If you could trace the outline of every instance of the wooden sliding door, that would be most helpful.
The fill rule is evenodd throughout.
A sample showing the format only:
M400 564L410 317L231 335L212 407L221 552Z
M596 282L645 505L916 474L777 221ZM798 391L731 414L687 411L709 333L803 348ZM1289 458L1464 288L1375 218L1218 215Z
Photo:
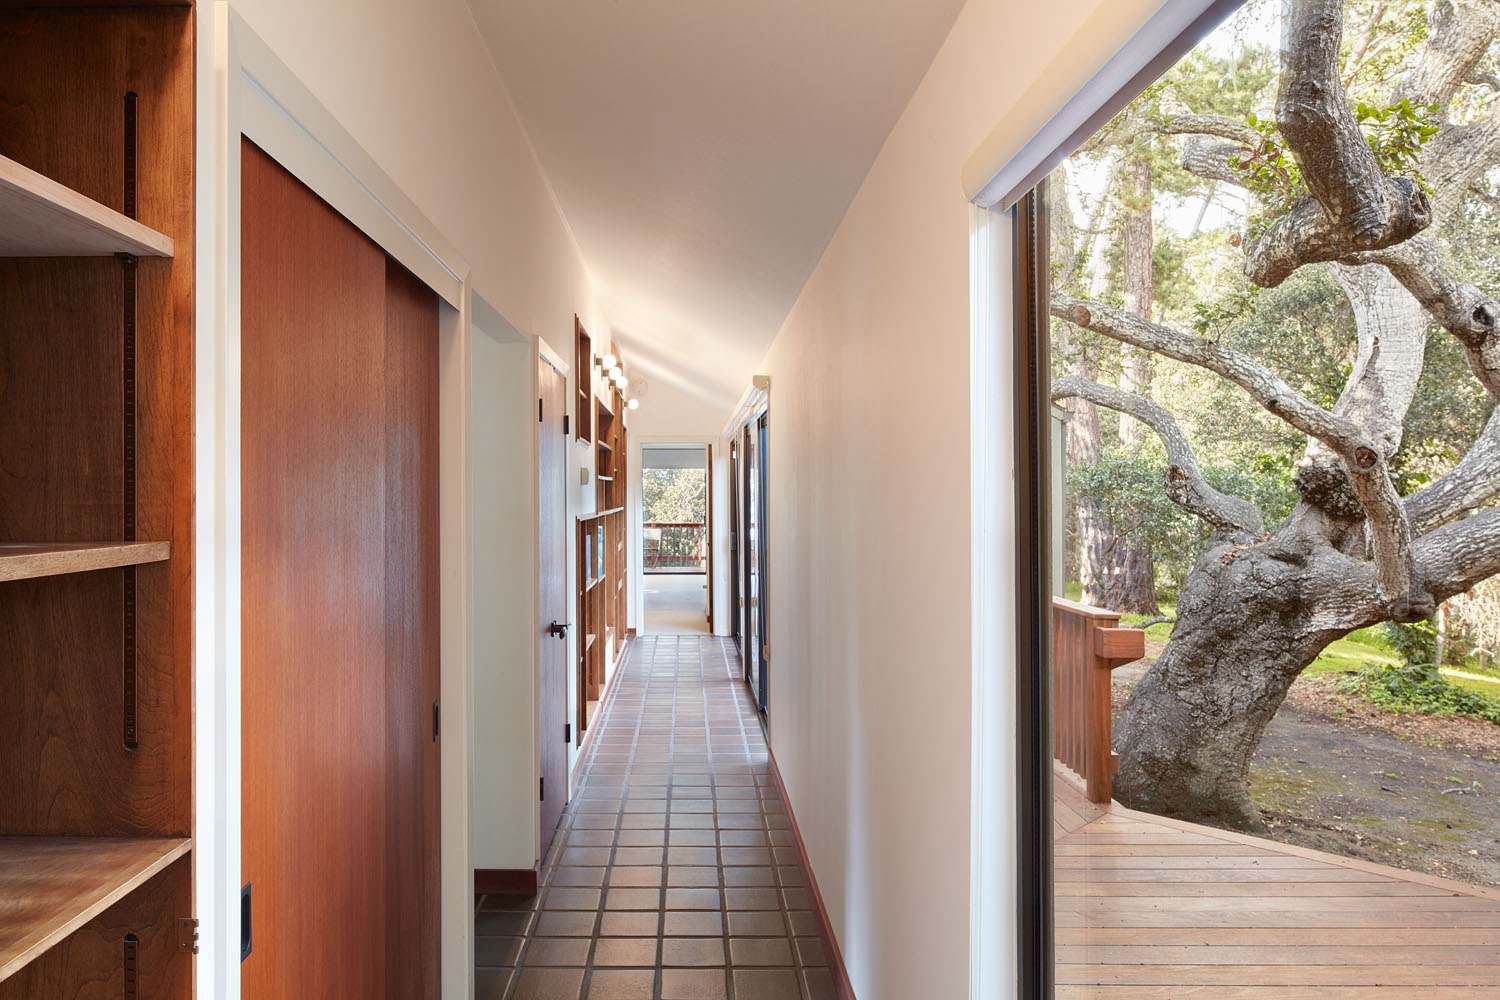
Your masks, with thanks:
M248 140L242 148L242 873L250 895L250 952L241 969L245 997L335 996L436 998L438 990L438 576L437 301L434 294Z

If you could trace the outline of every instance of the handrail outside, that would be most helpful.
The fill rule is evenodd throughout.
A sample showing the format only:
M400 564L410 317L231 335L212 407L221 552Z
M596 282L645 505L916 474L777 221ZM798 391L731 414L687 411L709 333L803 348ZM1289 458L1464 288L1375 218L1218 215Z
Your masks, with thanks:
M1118 627L1119 614L1060 598L1053 598L1053 653L1051 665L1054 757L1084 778L1086 798L1095 803L1108 803L1111 799L1114 764L1111 711L1111 671L1145 656L1143 630Z

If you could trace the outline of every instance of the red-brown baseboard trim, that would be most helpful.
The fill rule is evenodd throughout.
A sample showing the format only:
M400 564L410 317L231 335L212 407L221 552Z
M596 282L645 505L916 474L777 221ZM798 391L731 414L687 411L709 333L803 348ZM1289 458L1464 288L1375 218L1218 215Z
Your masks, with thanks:
M819 924L820 936L828 958L837 996L841 1000L855 1000L851 982L824 903L777 763L768 742L767 746L771 770L787 812L789 825L798 859L807 877L809 895Z
M475 893L507 895L535 896L538 890L538 868L529 869L475 869Z
M627 638L633 637L637 635L637 627L628 627L626 631Z

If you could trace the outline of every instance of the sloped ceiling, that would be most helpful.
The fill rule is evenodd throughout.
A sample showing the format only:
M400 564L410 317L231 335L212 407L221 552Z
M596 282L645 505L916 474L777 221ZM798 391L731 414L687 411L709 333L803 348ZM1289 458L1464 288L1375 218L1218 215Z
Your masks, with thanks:
M614 338L636 375L674 386L727 412L765 353L880 148L957 16L963 0L469 0L611 318Z

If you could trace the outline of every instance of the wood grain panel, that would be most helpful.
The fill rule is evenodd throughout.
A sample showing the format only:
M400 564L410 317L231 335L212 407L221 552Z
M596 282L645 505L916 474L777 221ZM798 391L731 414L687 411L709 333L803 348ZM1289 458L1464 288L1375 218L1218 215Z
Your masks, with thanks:
M254 951L241 968L245 996L385 996L387 919L393 904L386 887L386 462L384 369L385 257L377 247L248 141L242 156L242 567L243 879L253 884Z
M567 708L567 642L548 633L551 622L569 623L566 577L567 512L566 507L567 473L567 435L564 428L568 405L565 378L545 360L537 361L542 418L538 425L539 511L538 539L539 565L537 716L540 777L554 793L540 801L538 859L545 857L568 797L567 751L564 732L569 723ZM579 643L585 642L582 619L572 631Z
M133 543L0 544L0 582L4 582L122 567L166 560L170 554L170 542L139 542Z
M137 272L137 537L173 542L171 560L136 572L141 749L123 750L120 680L124 571L0 586L0 660L6 662L11 696L0 701L0 729L35 739L0 741L0 833L111 835L187 834L192 827L191 682L193 359L193 36L190 10L20 10L0 9L0 153L118 212L124 207L122 124L125 92L138 93L138 213L142 222L174 239L178 258L142 261ZM124 274L114 260L0 260L0 483L0 542L118 541L124 536L122 346Z
M191 842L185 839L133 839L0 837L0 980L5 980L188 852Z
M385 421L386 461L386 567L387 829L386 874L392 906L387 929L388 996L437 999L440 979L439 742L434 738L432 709L439 697L439 634L438 301L435 293L399 264L387 258L386 277Z
M264 153L247 141L243 147L243 725L244 879L253 884L255 941L241 974L246 995L436 998L439 984L439 745L433 738L433 707L439 691L437 297Z
M178 951L176 917L192 914L192 858L182 857L7 980L0 982L0 1000L119 1000L123 993L124 935L132 933L138 937L137 968L138 995L145 1000L191 997L193 985L192 954Z

